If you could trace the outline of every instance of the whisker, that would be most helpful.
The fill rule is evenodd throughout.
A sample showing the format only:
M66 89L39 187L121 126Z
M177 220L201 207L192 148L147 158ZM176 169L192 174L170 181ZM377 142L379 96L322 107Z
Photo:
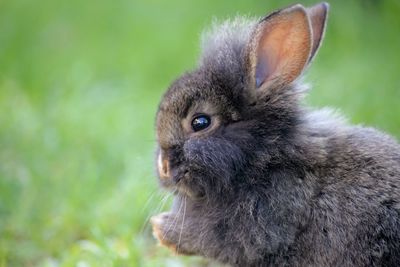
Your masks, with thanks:
M171 230L173 230L174 232L177 223L178 221L178 217L181 210L183 206L183 202L181 202L178 210L175 214L175 216L173 221L169 226L165 233L164 232L163 239L164 239L166 234ZM171 229L172 225L174 225L173 229Z
M158 190L156 189L154 189L153 192L152 192L143 206L140 212L143 213L147 208L151 201L154 197Z
M180 205L181 205L179 210L178 211L175 215L175 217L173 223L174 225L172 231L175 231L176 227L178 223L178 217L181 209L183 205L183 202L182 201Z
M151 193L150 197L149 197L144 206L141 210L141 213L145 212L148 207L150 203L154 198L157 194L158 193L157 190L154 190L153 193ZM150 218L153 214L152 212L149 212L145 220L144 220L142 225L140 229L140 233L143 233L145 229Z
M183 228L186 214L186 194L184 197L184 205L183 218L182 220L180 232L178 241L177 250L179 252L180 245L182 233L183 232Z
M168 200L170 196L171 197L173 193L167 192L166 193L161 199L160 202L157 206L155 210L150 212L149 213L146 217L141 228L140 233L143 233L145 229L149 226L149 224L148 222L153 215L160 213L160 212L164 207ZM153 199L157 192L158 193L156 189L152 196Z
M160 202L160 203L157 208L155 212L156 213L160 213L161 211L164 207L168 200L168 199L173 195L169 192L165 195L164 196Z

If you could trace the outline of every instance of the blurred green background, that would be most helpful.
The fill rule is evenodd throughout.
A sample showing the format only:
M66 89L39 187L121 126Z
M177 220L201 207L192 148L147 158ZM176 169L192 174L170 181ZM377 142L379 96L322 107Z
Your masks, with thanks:
M209 26L213 18L224 19L240 14L261 16L293 1L184 1L170 0L130 1L126 0L108 1L44 1L0 0L0 266L203 266L207 264L204 260L174 256L165 249L158 247L152 237L147 220L150 215L168 208L168 195L158 188L153 166L154 138L154 116L159 99L170 82L181 73L195 66L199 50L199 38L201 30ZM377 1L331 1L331 12L325 41L305 80L315 85L307 100L314 107L331 106L340 109L353 122L375 126L398 137L400 133L400 6L399 0ZM301 1L307 6L316 1Z

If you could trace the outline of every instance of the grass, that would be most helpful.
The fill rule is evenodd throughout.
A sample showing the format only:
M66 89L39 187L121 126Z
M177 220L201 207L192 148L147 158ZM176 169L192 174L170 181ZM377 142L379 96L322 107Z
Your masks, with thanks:
M0 245L0 266L203 266L209 263L199 258L177 257L157 246L151 235L147 217L169 207L165 193L158 189L153 167L154 135L154 116L159 99L170 82L183 71L194 67L199 50L198 41L201 30L209 25L213 17L222 19L241 14L260 16L273 9L287 5L289 1L269 1L218 2L209 0L196 2L154 0L143 2L123 0L115 1L50 1L15 0L0 2ZM375 126L400 138L400 69L399 52L400 4L397 0L377 1L360 1L331 2L331 13L325 42L305 80L315 85L306 101L317 107L328 105L339 108L353 122ZM304 1L308 6L314 1Z

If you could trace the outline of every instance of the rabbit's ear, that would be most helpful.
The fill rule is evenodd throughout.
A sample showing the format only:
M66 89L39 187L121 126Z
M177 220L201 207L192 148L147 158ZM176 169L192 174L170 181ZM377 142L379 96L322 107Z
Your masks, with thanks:
M302 6L298 4L273 13L262 20L257 24L255 29L250 38L251 38L247 48L247 64L250 86L257 89L263 89L268 88L272 85L286 85L292 82L300 75L307 64L310 57L313 45L312 42L312 32L310 20L306 9Z
M308 61L310 62L314 57L319 47L324 36L324 34L326 26L327 16L328 18L329 4L324 2L313 6L309 8L307 8L307 12L309 16L311 24L312 30L312 49L310 57Z

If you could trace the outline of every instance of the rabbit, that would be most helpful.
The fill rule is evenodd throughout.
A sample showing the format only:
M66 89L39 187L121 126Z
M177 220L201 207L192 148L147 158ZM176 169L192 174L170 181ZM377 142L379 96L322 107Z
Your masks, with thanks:
M373 128L351 125L339 115L328 109L316 110L307 107L302 100L307 88L301 84L301 77L316 55L324 35L329 5L325 2L306 8L298 4L273 12L260 20L239 17L216 26L204 36L201 57L197 68L184 74L171 85L162 98L156 116L156 134L157 138L156 165L160 186L173 193L174 199L171 210L151 217L153 233L161 244L182 255L199 255L218 263L234 266L400 266L400 146L395 139Z

